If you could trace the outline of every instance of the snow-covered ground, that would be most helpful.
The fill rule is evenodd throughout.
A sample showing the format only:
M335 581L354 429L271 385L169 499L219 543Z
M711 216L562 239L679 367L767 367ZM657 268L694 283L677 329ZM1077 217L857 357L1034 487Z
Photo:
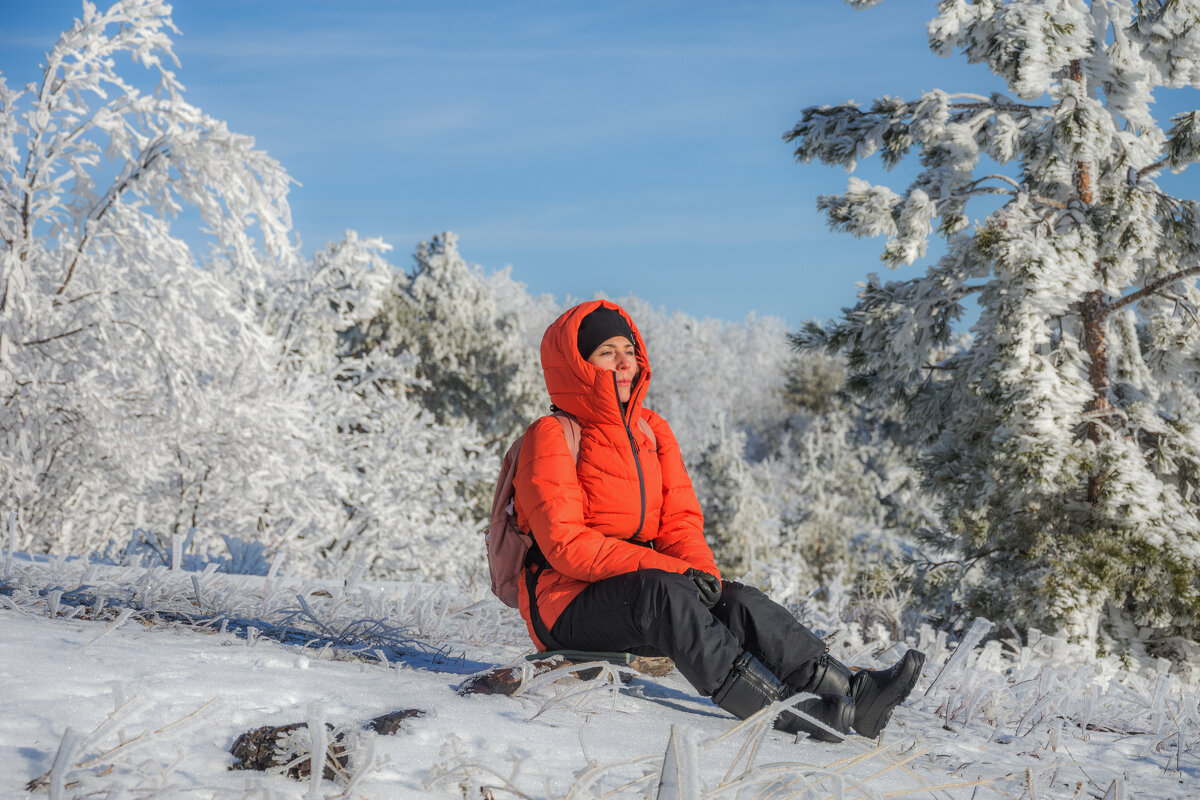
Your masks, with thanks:
M830 631L833 651L854 665L881 666L908 644L923 648L930 658L919 686L876 743L855 736L836 746L771 732L763 718L741 724L695 694L678 673L621 682L571 679L565 670L535 677L514 697L456 694L456 689L471 673L523 661L529 647L517 615L481 592L447 586L328 582L94 566L77 560L37 563L6 559L0 593L0 671L4 686L0 731L0 797L195 797L532 798L669 797L691 798L1096 797L1194 798L1200 796L1200 693L1173 674L1130 675L1046 637L1015 649L995 642L960 651L927 629L919 642L893 643L849 624ZM350 736L351 761L345 778L315 782L230 768L234 739L254 727L319 720ZM401 708L421 710L391 736L364 732L363 722Z

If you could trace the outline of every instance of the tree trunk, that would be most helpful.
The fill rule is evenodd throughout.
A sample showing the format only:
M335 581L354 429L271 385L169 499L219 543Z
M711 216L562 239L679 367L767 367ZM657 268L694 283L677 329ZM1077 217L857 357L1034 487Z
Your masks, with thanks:
M1094 394L1086 409L1092 417L1087 424L1087 435L1092 442L1099 443L1101 439L1101 426L1098 418L1112 408L1108 398L1109 381L1105 334L1105 325L1108 309L1100 289L1087 293L1081 305L1081 313L1084 331L1084 346L1089 358L1089 378ZM1088 477L1087 497L1090 504L1098 504L1104 479L1100 473L1094 473Z
M1092 442L1099 443L1102 433L1098 417L1112 408L1108 398L1109 381L1106 338L1106 323L1110 309L1105 301L1103 291L1098 289L1087 293L1079 305L1084 337L1084 347L1089 359L1089 378L1093 391L1093 396L1086 409L1091 417L1087 425L1087 436ZM1091 166L1088 162L1080 161L1075 163L1075 188L1078 199L1085 207L1091 205L1094 199ZM1103 474L1095 473L1088 476L1087 498L1091 505L1098 505L1103 484ZM1070 78L1078 84L1079 97L1084 97L1083 76L1079 61L1075 60L1070 65Z

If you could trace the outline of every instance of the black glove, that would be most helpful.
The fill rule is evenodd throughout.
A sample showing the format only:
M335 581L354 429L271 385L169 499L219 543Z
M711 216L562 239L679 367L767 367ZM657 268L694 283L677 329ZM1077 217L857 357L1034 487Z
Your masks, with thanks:
M698 590L701 602L709 609L713 608L720 600L722 591L721 583L718 578L710 574L690 567L684 574L694 582Z

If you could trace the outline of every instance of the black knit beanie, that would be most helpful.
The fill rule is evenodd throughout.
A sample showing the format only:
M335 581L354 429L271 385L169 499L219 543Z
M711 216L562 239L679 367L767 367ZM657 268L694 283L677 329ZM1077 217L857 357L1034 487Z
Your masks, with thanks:
M583 359L587 360L594 351L607 340L615 336L625 336L631 343L636 344L631 327L622 314L615 309L601 306L585 316L580 325L577 337L577 347Z

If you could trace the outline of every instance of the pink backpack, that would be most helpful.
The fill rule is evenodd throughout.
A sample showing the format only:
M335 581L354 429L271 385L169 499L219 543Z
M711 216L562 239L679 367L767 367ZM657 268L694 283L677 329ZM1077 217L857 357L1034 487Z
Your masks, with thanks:
M514 485L520 449L524 434L514 441L502 459L500 474L495 490L489 525L485 533L492 592L509 607L518 608L519 586L524 574L526 557L532 545L532 537L519 529L514 508ZM579 424L570 414L556 410L553 416L559 420L571 455L577 463L579 458L581 431ZM656 439L648 423L641 417L640 426L656 448Z

